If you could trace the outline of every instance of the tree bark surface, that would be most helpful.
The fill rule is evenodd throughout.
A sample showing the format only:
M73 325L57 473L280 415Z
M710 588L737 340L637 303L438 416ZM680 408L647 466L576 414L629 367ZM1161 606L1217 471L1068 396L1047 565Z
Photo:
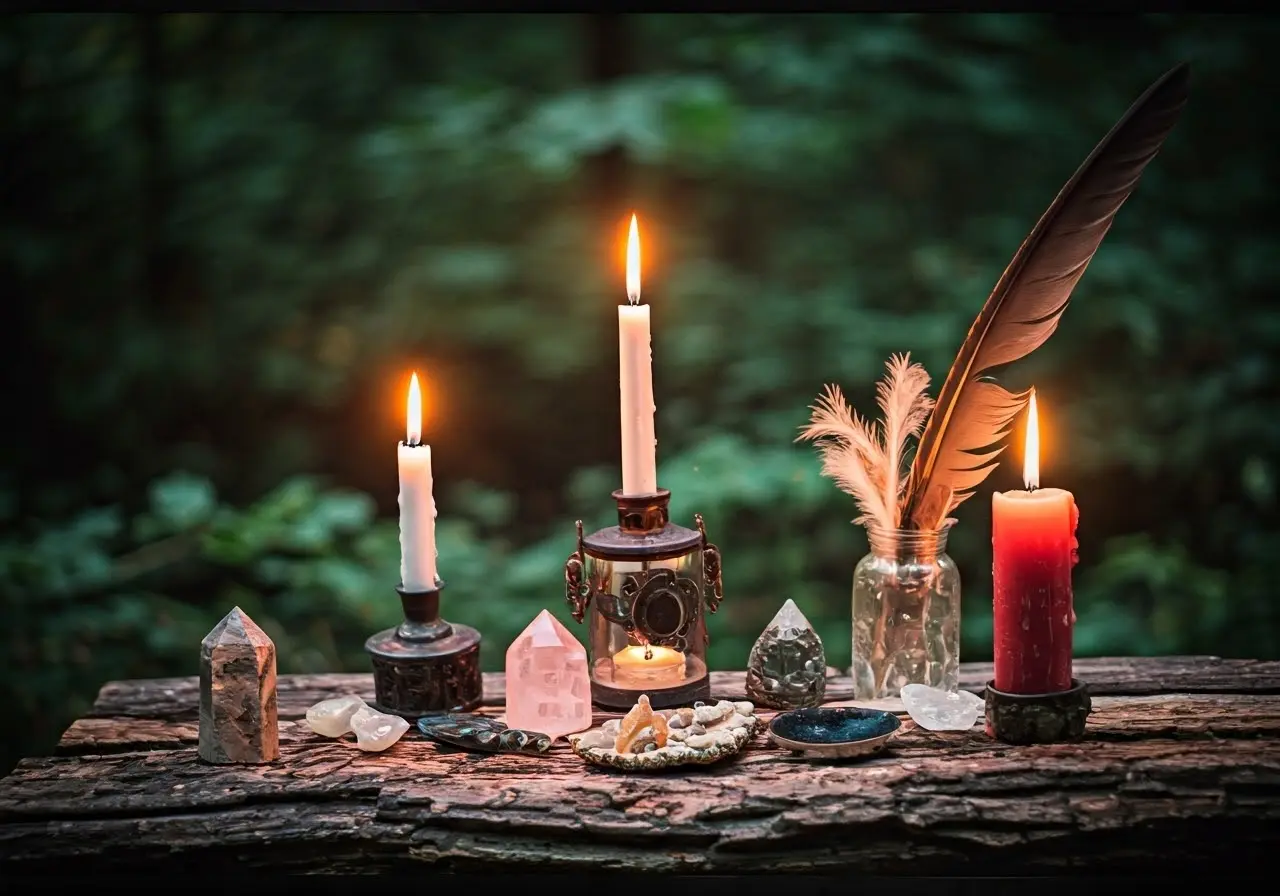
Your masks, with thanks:
M1194 658L1078 660L1075 671L1096 696L1083 742L1016 748L989 740L979 724L967 732L930 733L908 722L891 750L863 762L815 763L774 747L762 732L736 760L697 770L637 775L592 768L559 744L545 757L473 754L438 747L412 732L384 754L362 754L351 741L315 736L301 720L310 704L345 692L372 696L369 675L281 676L278 683L281 761L261 766L211 766L198 760L198 694L196 678L109 683L88 716L70 726L53 757L24 760L0 785L0 857L12 872L59 873L70 869L212 871L235 865L278 871L345 873L421 868L458 871L607 871L721 874L858 872L880 874L1002 874L1147 870L1157 861L1163 873L1202 869L1210 862L1262 862L1280 836L1280 663ZM715 697L741 698L743 673L714 674ZM502 676L485 675L486 706L501 713ZM961 668L964 686L979 690L991 670L972 663ZM848 700L849 679L834 676L828 683L829 700Z

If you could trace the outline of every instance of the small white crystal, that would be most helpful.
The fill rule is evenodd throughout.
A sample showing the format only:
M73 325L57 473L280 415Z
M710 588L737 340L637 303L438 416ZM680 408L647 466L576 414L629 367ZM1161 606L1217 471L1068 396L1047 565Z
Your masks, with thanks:
M902 701L910 716L920 727L933 731L967 730L973 726L984 707L984 699L966 691L948 692L922 684L906 684L901 690Z
M360 709L366 707L365 702L357 696L349 695L321 701L306 711L306 723L317 734L328 737L339 737L351 731L351 718Z
M765 630L776 629L776 637L781 640L795 640L804 633L813 631L811 625L792 599L787 599L768 625Z
M356 734L358 748L367 752L381 752L394 745L409 728L409 723L399 716L381 713L365 705L356 711L350 719L351 729Z

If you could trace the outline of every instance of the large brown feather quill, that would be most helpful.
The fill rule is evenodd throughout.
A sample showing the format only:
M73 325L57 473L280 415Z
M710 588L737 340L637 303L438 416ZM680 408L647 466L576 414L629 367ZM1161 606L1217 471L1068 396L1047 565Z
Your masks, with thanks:
M1044 343L1056 328L1073 290L1120 209L1174 125L1187 99L1190 68L1182 63L1159 79L1131 107L1074 174L1028 236L1001 277L970 330L946 378L921 439L909 475L902 516L905 525L930 531L941 527L952 510L970 496L994 468L1013 419L1025 405L1028 393L1013 394L984 376L991 369L1024 357Z

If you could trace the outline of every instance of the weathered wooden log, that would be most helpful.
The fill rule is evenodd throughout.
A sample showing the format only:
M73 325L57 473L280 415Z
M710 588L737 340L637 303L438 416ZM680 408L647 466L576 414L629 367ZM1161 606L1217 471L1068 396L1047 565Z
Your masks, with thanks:
M1280 662L1202 657L1169 657L1161 658L1101 658L1076 660L1073 675L1089 684L1091 694L1099 696L1174 693L1228 693L1244 691L1251 693L1280 694ZM112 682L102 687L89 717L195 718L195 678L175 678ZM307 708L325 698L351 692L372 701L372 675L362 673L281 676L277 688L280 720L302 718ZM745 672L711 672L712 691L729 699L746 699ZM962 663L961 687L980 694L993 675L991 663ZM500 673L485 673L483 704L491 707L502 706L505 700L505 676ZM844 675L827 679L826 702L850 700L853 696L852 680Z
M1089 731L1093 737L1117 740L1157 736L1181 739L1200 737L1280 737L1280 699L1258 695L1182 695L1133 698L1096 698ZM129 752L184 749L197 743L198 726L197 722L123 717L100 718L90 717L75 721L64 734L56 748L57 756L95 756ZM282 747L301 742L314 742L318 739L302 721L281 722L279 737ZM596 712L594 722L598 725L617 713ZM774 714L768 710L759 713L766 720ZM485 712L499 713L499 708L481 708ZM932 736L944 739L951 734L936 733Z
M259 766L213 766L198 761L195 680L119 683L105 686L91 716L70 727L56 757L24 760L0 785L0 855L11 872L56 873L72 869L213 872L233 859L245 868L331 873L427 868L462 871L606 871L723 874L864 872L882 874L1008 874L1058 872L1194 871L1219 863L1262 861L1280 836L1280 698L1271 695L1278 665L1176 661L1125 661L1131 689L1144 693L1157 683L1139 678L1144 665L1166 688L1225 692L1096 697L1085 741L1019 748L990 741L978 725L966 732L932 733L907 725L891 751L861 763L813 763L772 747L761 734L738 759L704 770L636 776L588 767L562 745L544 757L471 754L449 750L411 734L384 754L363 754L349 741L318 737L298 719L311 702L371 684L367 676L284 676L279 680L281 761ZM718 677L727 697L742 675ZM497 676L489 676L485 692L501 694ZM1105 685L1100 666L1084 674Z

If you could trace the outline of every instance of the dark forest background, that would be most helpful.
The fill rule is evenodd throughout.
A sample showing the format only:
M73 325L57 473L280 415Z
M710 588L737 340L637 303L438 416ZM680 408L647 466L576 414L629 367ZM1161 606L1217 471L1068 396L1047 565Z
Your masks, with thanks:
M866 546L850 500L820 476L812 447L792 442L822 384L836 381L865 409L889 353L908 349L940 381L970 322L1024 235L1088 151L1148 84L1181 59L1193 63L1192 102L1093 261L1055 338L1005 379L1038 388L1044 433L1043 483L1072 489L1081 507L1077 653L1280 656L1276 606L1279 309L1275 206L1280 25L1275 18L854 15L180 15L10 15L0 22L0 240L6 433L0 444L0 691L11 714L0 766L46 749L108 679L195 674L200 638L237 603L276 639L281 673L368 669L364 638L398 619L395 449L410 370L423 376L435 470L446 616L483 631L485 668L499 670L507 643L544 606L567 621L561 577L576 518L604 526L619 479L615 304L623 300L621 233L633 208L645 229L645 298L653 305L660 474L681 523L700 511L725 555L726 602L712 624L712 666L741 669L752 641L785 598L793 597L823 635L832 665L849 664L851 571ZM980 495L962 508L950 546L964 576L964 659L990 658L989 489L1018 487L1021 451L1017 447Z

